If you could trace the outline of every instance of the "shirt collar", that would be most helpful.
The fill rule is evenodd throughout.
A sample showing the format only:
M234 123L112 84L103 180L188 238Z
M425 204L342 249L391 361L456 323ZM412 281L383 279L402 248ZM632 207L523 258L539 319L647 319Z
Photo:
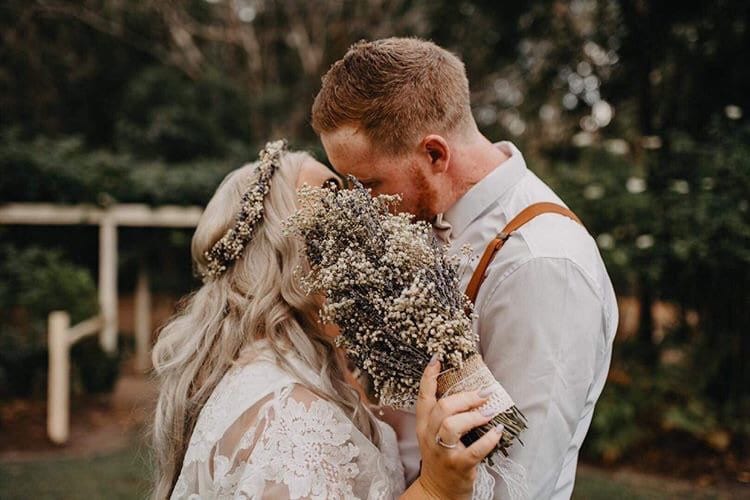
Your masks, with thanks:
M509 157L470 189L452 206L444 213L438 214L433 225L438 236L447 241L458 236L480 215L519 181L525 175L527 168L525 161L520 151L511 142L503 141L494 145Z

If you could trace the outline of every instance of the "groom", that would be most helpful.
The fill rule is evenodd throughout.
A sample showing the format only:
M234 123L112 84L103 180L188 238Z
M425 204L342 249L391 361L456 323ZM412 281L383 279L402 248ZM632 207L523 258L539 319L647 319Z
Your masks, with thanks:
M418 39L393 38L356 44L327 71L312 109L312 122L334 167L341 173L354 175L375 194L396 193L402 195L401 209L433 223L437 235L456 252L469 243L474 253L461 279L465 288L487 244L518 214L535 202L563 203L527 166L521 153L511 142L492 143L480 133L471 113L468 82L462 62L454 55L432 43ZM490 262L475 302L478 319L474 322L485 362L527 418L529 427L521 436L524 444L511 447L511 459L525 467L528 487L532 499L569 498L572 494L579 450L590 425L596 401L606 380L618 317L615 294L594 240L581 225L561 215L546 213L532 219L512 234ZM413 415L400 411L393 418L408 482L416 478L420 460ZM496 499L507 495L502 481L496 481Z

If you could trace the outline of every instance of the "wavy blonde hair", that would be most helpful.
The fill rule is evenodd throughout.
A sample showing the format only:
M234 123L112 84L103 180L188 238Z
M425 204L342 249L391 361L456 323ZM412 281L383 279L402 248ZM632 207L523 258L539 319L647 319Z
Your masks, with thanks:
M372 414L366 410L357 392L345 380L341 359L330 337L324 333L317 316L319 301L305 293L295 275L294 269L305 264L300 240L283 234L282 224L296 209L296 183L302 164L313 159L303 152L283 153L279 170L275 174L264 202L264 215L243 255L223 274L206 282L202 287L182 301L180 310L160 332L152 357L160 388L152 432L157 473L152 498L161 500L169 497L179 475L189 440L201 409L223 376L234 363L243 363L241 354L252 352L254 342L266 338L279 365L305 384L316 395L337 405L349 416L360 431L377 444L379 438ZM207 264L204 254L233 224L240 207L240 199L255 175L255 164L249 164L230 173L221 184L205 209L192 239L191 251L194 265L199 272L205 272ZM287 362L285 355L290 349L320 376L321 384L313 384Z

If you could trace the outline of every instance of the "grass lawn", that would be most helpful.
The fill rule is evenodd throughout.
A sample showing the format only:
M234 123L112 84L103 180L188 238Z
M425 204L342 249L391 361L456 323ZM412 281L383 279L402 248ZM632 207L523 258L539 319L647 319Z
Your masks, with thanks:
M713 488L700 488L688 482L656 476L649 476L641 473L622 471L611 472L588 466L579 466L573 499L578 500L598 499L605 500L650 500L675 499L698 500L723 500L737 497L726 491L719 491Z
M135 447L117 453L84 459L50 459L33 462L11 463L0 463L0 499L5 500L37 499L74 500L93 500L102 499L113 500L146 498L150 481L150 470L147 453L144 448Z
M0 463L0 496L3 500L50 499L60 500L133 499L145 498L149 485L149 474L148 457L144 447L134 446L129 449L113 454L84 459L65 459L18 463ZM687 483L632 473L608 472L584 466L579 469L574 500L599 499L605 500L636 499L651 500L662 499L722 499L731 497L696 489Z

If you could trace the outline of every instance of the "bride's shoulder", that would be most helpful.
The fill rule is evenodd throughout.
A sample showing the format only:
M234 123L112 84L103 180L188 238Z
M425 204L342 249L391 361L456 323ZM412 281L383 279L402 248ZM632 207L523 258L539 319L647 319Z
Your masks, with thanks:
M245 380L246 379L253 379L259 382L264 382L268 380L275 380L284 381L291 380L294 378L274 361L264 358L257 358L250 361L242 361L237 363L230 368L225 376L225 380L231 381L237 379Z
M275 363L268 360L259 359L246 363L239 363L230 367L217 387L215 392L219 392L230 391L236 395L245 394L247 398L251 398L257 395L257 391L264 391L268 392L282 385L294 382L294 378Z
M190 440L186 463L205 460L215 444L222 440L229 430L238 426L251 426L257 418L260 409L278 398L280 394L287 391L296 381L272 362L260 359L248 363L236 364L229 369L217 385L201 410Z
M314 380L301 380L294 376L272 361L266 360L257 360L250 363L234 367L225 378L227 382L226 387L222 388L222 392L238 394L242 391L254 393L252 398L256 403L262 403L276 418L282 414L290 414L299 419L308 414L316 415L325 414L327 418L334 418L339 419L345 415L336 404L320 396L320 392L315 389Z
M198 423L199 427L202 420L212 421L209 425L216 425L215 415L221 415L224 422L230 422L248 409L257 405L260 401L268 400L269 396L278 393L284 388L296 383L295 379L288 374L273 362L259 359L248 363L236 364L230 367L216 387L204 406L199 417Z
M282 429L295 435L304 434L312 430L318 431L325 428L332 432L339 432L341 437L348 436L355 431L352 421L337 404L322 396L316 388L313 377L309 374L311 379L302 381L288 373L274 362L257 360L245 365L235 367L227 376L229 383L223 390L226 394L238 394L242 391L254 391L254 405L235 405L241 408L251 408L256 421L263 421L277 431Z

